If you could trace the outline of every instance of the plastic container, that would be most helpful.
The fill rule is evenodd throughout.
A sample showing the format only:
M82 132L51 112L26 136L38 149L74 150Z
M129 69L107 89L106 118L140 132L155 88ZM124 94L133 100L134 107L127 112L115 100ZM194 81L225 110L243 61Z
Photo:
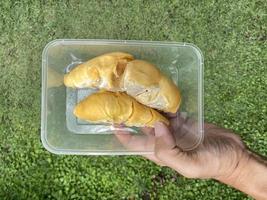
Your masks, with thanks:
M81 89L77 90L66 88L63 83L63 77L66 72L80 63L102 54L110 52L119 51L130 53L138 59L142 59L150 62L159 67L161 71L172 79L180 87L182 98L182 103L177 116L172 116L171 119L176 124L174 129L177 145L185 150L191 150L197 147L201 142L203 137L203 57L200 50L192 44L169 42L103 40L72 40L60 39L48 43L44 49L42 57L42 100L41 123L41 136L42 142L45 148L52 153L61 154L100 155L145 154L153 153L154 149L153 144L145 147L141 144L137 144L131 147L123 145L117 138L112 126L109 126L105 129L99 129L98 125L90 124L75 118L72 114L73 106L80 100L94 91ZM133 129L136 131L124 133L142 140L146 140L150 138L139 129Z

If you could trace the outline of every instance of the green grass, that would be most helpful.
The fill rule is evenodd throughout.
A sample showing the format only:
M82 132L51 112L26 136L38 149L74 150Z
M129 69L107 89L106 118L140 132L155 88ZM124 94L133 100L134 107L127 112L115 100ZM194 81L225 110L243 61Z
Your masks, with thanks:
M170 169L160 167L139 157L131 156L116 156L112 157L104 156L95 157L77 156L59 156L51 154L44 149L40 141L41 54L46 43L57 38L90 38L152 40L188 42L194 43L202 50L205 60L205 120L232 129L241 136L249 147L263 155L267 156L267 110L266 106L267 70L267 4L265 0L216 1L212 0L198 1L179 0L167 1L158 0L153 2L148 0L126 1L77 1L73 0L65 1L52 1L26 0L22 1L2 0L0 4L0 172L0 199L150 199L208 199L247 199L245 195L233 189L211 180L191 180L182 177Z

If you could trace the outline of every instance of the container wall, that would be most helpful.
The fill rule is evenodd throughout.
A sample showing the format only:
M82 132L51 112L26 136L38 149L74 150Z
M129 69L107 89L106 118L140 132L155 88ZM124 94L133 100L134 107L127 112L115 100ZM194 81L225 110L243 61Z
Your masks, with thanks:
M84 62L94 57L105 53L117 51L127 52L134 55L138 59L144 59L154 64L159 67L161 71L171 78L180 88L182 96L182 102L177 119L177 123L180 123L180 127L176 131L177 144L185 149L192 149L198 145L203 135L202 127L203 123L202 104L202 58L200 52L194 47L190 45L171 43L128 41L112 41L70 40L59 40L51 43L45 48L43 55L43 82L42 91L43 95L42 104L42 140L47 149L55 153L72 154L136 154L149 153L153 152L153 145L145 149L141 145L131 149L124 147L117 139L113 132L109 134L77 134L67 128L66 119L66 89L63 83L63 76L67 66L74 62ZM147 136L140 132L130 134L146 139Z

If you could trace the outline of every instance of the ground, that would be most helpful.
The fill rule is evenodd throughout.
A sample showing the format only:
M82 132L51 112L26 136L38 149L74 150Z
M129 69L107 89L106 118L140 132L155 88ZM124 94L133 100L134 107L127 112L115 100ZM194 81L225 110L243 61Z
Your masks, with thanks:
M267 2L263 0L224 0L219 1L211 0L190 1L186 0L158 0L154 1L142 0L77 1L27 0L22 1L8 0L1 0L0 5L0 161L0 199L207 199L248 199L245 195L231 188L212 180L192 180L184 178L168 168L158 166L140 157L132 156L101 156L97 157L77 156L60 156L51 154L44 149L40 141L41 68L41 56L43 48L49 41L59 38L92 38L171 41L195 43L202 51L205 59L205 120L233 130L240 135L246 144L256 152L267 156L267 92Z

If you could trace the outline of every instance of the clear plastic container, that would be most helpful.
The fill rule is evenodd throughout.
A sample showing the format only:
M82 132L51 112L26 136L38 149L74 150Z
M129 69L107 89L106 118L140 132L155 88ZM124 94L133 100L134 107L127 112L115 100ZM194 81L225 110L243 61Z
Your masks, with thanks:
M101 128L99 132L98 125L89 124L76 118L72 114L73 106L80 100L94 91L81 89L77 90L66 88L63 83L63 77L66 72L80 63L102 54L110 52L119 51L130 53L136 58L148 61L156 65L164 74L168 76L177 84L181 91L182 103L177 116L172 116L171 119L176 125L174 129L177 145L185 150L191 150L197 147L201 142L203 137L203 57L200 50L195 45L184 43L144 41L96 40L72 40L60 39L48 43L44 49L42 57L42 90L41 135L42 142L45 148L52 153L61 154L102 155L148 154L153 153L154 149L153 145L143 146L138 144L133 147L126 146L121 143L116 135L112 126L106 126L106 129ZM145 141L149 136L145 134L139 129L134 129L135 131L125 133Z

